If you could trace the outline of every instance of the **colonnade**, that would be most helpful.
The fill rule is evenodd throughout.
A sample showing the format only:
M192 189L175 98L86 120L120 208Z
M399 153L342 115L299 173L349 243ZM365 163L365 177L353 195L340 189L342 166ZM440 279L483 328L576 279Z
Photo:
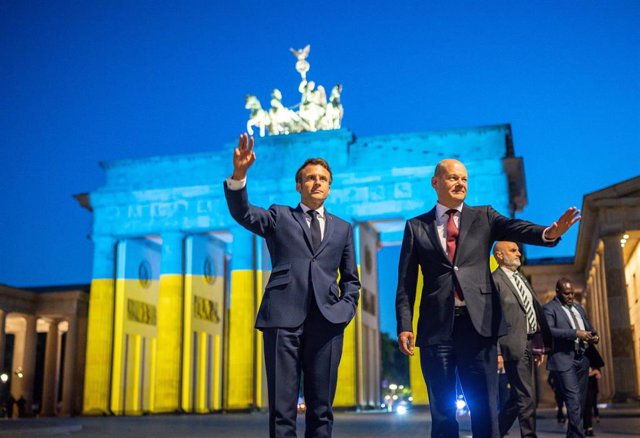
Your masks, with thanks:
M81 413L82 376L83 372L86 315L70 314L44 314L24 313L24 303L10 300L18 294L3 294L2 304L6 307L0 309L0 373L4 375L0 385L6 385L0 393L6 408L13 407L12 416L17 416L18 412L17 406L21 404L20 413L26 416L37 415L43 416L74 415ZM61 301L72 302L74 298L84 299L75 292L52 292L43 298L40 293L18 290L12 290L21 294L21 299L31 299L36 311L38 307L47 307L46 302L56 299L50 295L56 295ZM71 310L83 307L75 305L67 308ZM9 403L10 398L19 403Z

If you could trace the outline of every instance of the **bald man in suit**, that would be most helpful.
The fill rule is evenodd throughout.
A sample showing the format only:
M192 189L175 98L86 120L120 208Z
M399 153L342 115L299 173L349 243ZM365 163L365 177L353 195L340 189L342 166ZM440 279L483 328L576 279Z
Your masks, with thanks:
M507 334L498 340L498 360L499 368L505 371L511 388L508 399L500 410L499 419L500 437L505 436L518 417L522 438L536 438L536 390L535 367L542 363L545 348L551 349L552 337L542 307L533 289L525 277L519 273L521 253L517 243L508 241L500 241L495 244L493 254L499 266L492 275L499 294L504 317L507 325Z
M414 355L414 345L419 345L422 370L428 389L432 419L432 437L450 438L458 436L458 424L456 418L456 376L459 376L471 414L473 438L499 438L497 412L497 338L506 333L499 297L489 269L489 258L493 243L501 239L537 245L554 246L563 233L579 220L579 211L574 207L568 209L558 220L548 227L503 216L489 206L474 207L464 203L467 192L467 169L459 160L447 159L437 164L431 183L439 198L436 206L428 212L407 221L400 255L398 285L396 296L396 311L399 349L406 355ZM423 276L423 285L416 336L413 332L413 318L419 267Z

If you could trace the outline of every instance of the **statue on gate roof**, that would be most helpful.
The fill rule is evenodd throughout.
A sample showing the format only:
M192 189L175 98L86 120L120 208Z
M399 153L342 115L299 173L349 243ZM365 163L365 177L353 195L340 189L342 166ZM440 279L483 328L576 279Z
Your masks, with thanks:
M259 128L259 135L264 136L266 132L270 135L280 135L308 131L340 129L344 111L340 99L342 85L338 84L333 87L328 102L325 89L322 85L318 85L312 80L308 81L306 76L310 69L310 65L307 59L310 52L310 45L306 45L304 48L296 50L291 47L290 51L298 58L295 67L302 78L298 88L301 95L299 103L288 108L283 104L281 91L276 88L271 93L271 108L267 110L263 109L259 101L255 95L247 95L245 108L250 110L250 117L247 123L247 132L253 136L253 127Z

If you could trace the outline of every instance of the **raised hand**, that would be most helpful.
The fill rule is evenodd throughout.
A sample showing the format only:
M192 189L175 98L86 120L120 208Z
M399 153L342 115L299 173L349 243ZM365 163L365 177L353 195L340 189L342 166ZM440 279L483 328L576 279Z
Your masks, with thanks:
M233 163L234 169L232 179L237 180L241 180L245 178L249 167L255 162L256 156L253 150L254 142L253 136L249 137L247 133L240 134L238 145L234 150Z
M565 211L556 222L555 222L546 230L545 234L545 238L550 240L554 240L558 238L564 234L568 229L581 219L580 210L576 207L571 207Z

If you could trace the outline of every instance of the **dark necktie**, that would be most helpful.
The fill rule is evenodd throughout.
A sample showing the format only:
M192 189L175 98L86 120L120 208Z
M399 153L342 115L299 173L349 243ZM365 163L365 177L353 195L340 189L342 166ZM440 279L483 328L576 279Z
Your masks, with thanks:
M309 210L308 213L311 217L310 229L311 231L313 249L316 251L320 245L321 241L322 241L320 225L318 218L318 212L314 210Z
M447 253L449 260L453 263L456 254L457 246L457 239L459 234L459 230L454 221L454 215L458 211L454 209L450 209L445 213L449 216L446 229L447 232L446 237L446 247ZM456 278L454 278L454 285L455 283L454 292L456 297L461 301L465 300L464 299L461 288Z
M574 323L576 331L580 330L580 326L576 317L573 311L573 306L569 305L567 305L567 307ZM584 341L580 339L578 339L578 343L576 349L577 353L583 353L586 349L586 347Z

